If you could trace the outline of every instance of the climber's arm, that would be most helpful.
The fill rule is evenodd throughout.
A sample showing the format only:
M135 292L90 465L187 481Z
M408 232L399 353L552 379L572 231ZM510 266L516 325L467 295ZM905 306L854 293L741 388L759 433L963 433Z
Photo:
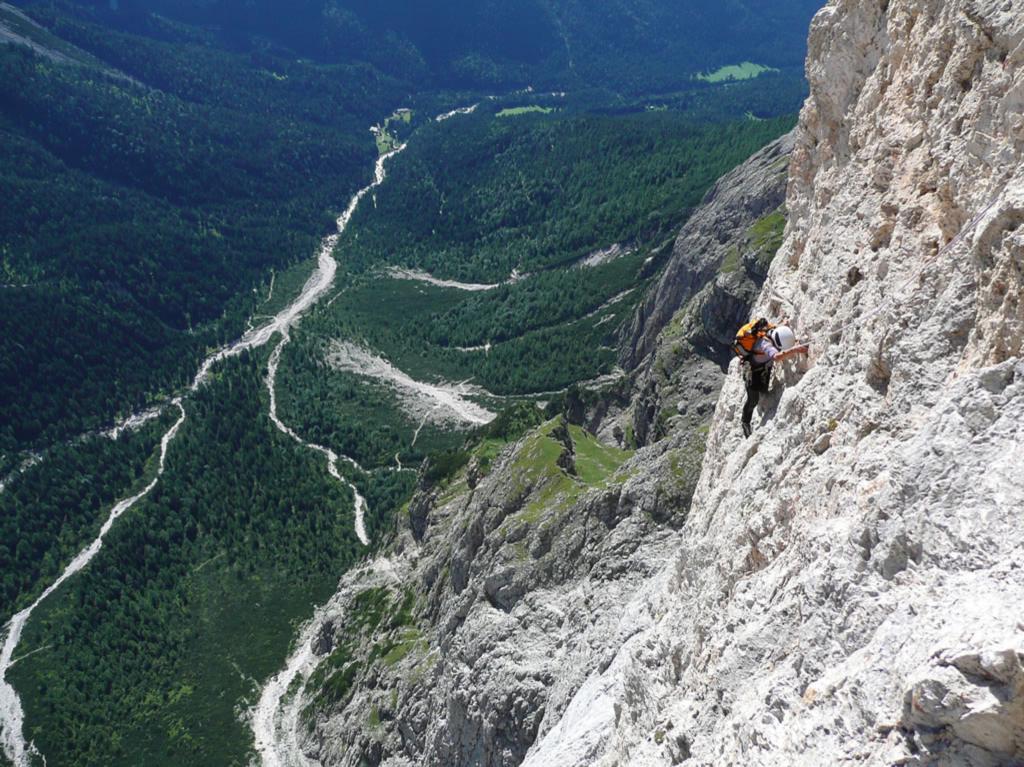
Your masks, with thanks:
M777 362L782 361L792 356L808 353L809 344L800 344L786 351L779 351L774 357L774 361Z

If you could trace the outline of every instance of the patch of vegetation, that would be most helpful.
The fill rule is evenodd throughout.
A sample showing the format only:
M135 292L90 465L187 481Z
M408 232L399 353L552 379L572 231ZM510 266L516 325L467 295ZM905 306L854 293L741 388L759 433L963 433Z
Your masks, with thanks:
M742 268L742 258L738 246L733 246L727 253L719 268L720 274L729 274L738 271Z
M559 427L562 419L554 419L536 430L518 451L509 473L517 479L518 494L531 494L529 503L516 517L529 524L536 524L544 517L570 507L589 490L607 486L616 472L633 452L601 444L595 437L576 425L566 425L574 450L575 475L569 474L558 463L565 447L552 433Z
M784 232L787 221L787 217L784 209L780 207L757 221L749 228L747 234L757 254L757 260L767 268L784 241Z
M350 614L346 620L348 625L365 632L373 631L377 628L389 606L389 592L386 588L378 587L361 592L354 598L350 607Z
M741 245L734 245L728 251L719 268L719 273L726 274L737 272L744 268L744 253L752 255L761 270L767 270L776 253L784 241L784 232L787 220L785 209L781 207L754 222L746 231Z
M375 134L375 141L379 154L384 155L396 149L397 143L391 135L383 131Z
M376 126L373 130L379 154L386 154L396 149L404 138L408 136L414 113L412 109L405 108L397 110L380 125Z
M407 631L396 644L383 655L381 659L386 666L394 666L400 662L410 654L421 642L419 631Z
M471 457L470 451L459 448L433 453L429 459L428 465L422 476L423 481L433 486L451 477L467 466Z
M415 593L410 589L397 594L384 587L372 587L357 594L345 614L344 623L339 632L342 640L311 676L305 687L314 694L302 713L302 718L308 722L317 714L339 704L344 705L363 670L379 662L389 667L395 665L424 644L415 625ZM365 654L359 648L367 648Z
M470 434L460 448L431 455L423 477L424 481L432 485L446 484L472 461L476 462L481 477L489 473L492 461L506 445L517 440L542 422L544 418L543 412L533 402L520 402L503 409L490 424L480 427Z
M602 444L595 436L578 426L570 425L569 430L575 450L575 462L579 478L586 484L592 487L599 487L607 485L609 480L626 460L631 456L633 452Z

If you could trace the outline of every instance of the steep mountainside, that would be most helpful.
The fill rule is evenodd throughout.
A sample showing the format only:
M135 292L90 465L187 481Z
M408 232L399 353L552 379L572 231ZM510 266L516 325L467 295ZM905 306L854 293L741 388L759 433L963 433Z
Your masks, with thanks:
M741 384L731 375L718 405L698 490L672 564L646 585L627 610L632 637L582 686L557 726L532 751L526 764L662 764L667 757L690 764L1008 765L1024 760L1024 644L1020 466L1024 457L1024 368L1021 358L1024 195L1024 5L1018 2L912 0L866 3L841 1L830 4L813 23L808 68L812 90L798 129L787 204L792 223L755 313L786 314L813 344L810 360L779 372L773 396L748 442L738 432Z
M306 635L315 648L304 691L285 705L279 724L285 753L309 752L323 764L517 764L555 723L587 675L600 669L629 634L616 629L637 589L671 559L696 485L709 420L722 382L722 336L755 296L780 237L787 162L793 138L784 136L717 183L681 233L657 291L681 306L669 330L651 341L653 349L635 377L637 408L576 408L568 420L556 418L517 440L514 434L488 435L475 449L468 467L440 481L428 471L403 520L395 549L371 581L362 573L347 576L341 592ZM634 453L631 421L644 422L643 437L652 444ZM603 444L576 424L585 421L621 445ZM658 321L656 313L637 320L637 332ZM300 721L298 737L287 727Z
M424 487L409 509L416 535L402 533L382 582L349 578L315 649L322 659L294 706L304 712L279 734L325 764L650 765L1011 765L1024 761L1024 643L1020 465L1024 465L1024 309L1020 302L1024 262L1024 5L1018 0L893 0L870 3L834 0L812 24L808 70L812 91L797 129L786 203L789 227L753 313L787 318L813 346L808 360L781 365L749 441L739 433L742 379L728 375L706 440L683 419L665 419L665 437L634 453L600 444L571 423L556 418L505 449L493 444L444 488ZM659 308L655 299L638 321L623 355L649 359L636 375L640 393L618 424L633 421L647 391L659 402L674 376L649 376L675 322L708 314ZM709 288L704 281L684 290L658 291L677 305ZM756 234L771 228L746 217L738 224Z
M736 328L743 324L767 274L767 269L780 245L786 221L784 201L793 134L773 142L723 178L707 194L703 203L679 233L671 258L654 289L650 290L622 335L620 361L625 369L635 371L629 418L624 431L632 430L631 444L646 445L685 425L690 431L710 420L722 381L722 374L733 355L729 350Z

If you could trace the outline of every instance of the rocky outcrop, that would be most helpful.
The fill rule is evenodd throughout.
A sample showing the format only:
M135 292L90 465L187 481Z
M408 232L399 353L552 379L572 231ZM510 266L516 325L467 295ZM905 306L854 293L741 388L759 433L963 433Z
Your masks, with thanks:
M674 432L691 432L710 420L731 355L729 348L736 328L747 322L749 310L764 283L769 265L782 241L786 218L783 202L794 135L788 134L767 146L717 182L680 232L666 268L623 332L622 364L634 372L631 405L615 425L637 445L648 445Z
M322 667L347 682L340 696L328 672L315 673L303 694L303 710L310 712L301 748L321 765L514 765L522 762L548 718L555 718L589 674L597 672L627 636L619 626L634 592L670 559L686 498L692 494L697 474L672 476L668 467L679 456L666 454L664 473L644 472L645 462L630 452L603 445L579 427L556 418L505 449L489 462L476 455L474 465L489 464L489 471L470 488L468 467L450 479L441 490L422 487L414 502L428 521L420 542L403 530L388 565L399 576L386 597L373 595L380 582L361 581L362 573L347 575L340 592L358 600L363 592L395 610L407 588L415 621L374 620L374 631L365 631L366 621L353 615L353 598L337 599L325 613L332 639L317 641Z
M724 376L722 357L736 324L756 296L782 236L785 168L794 141L788 136L760 152L718 184L678 240L667 271L656 290L677 308L670 328L654 329L663 319L660 305L637 321L639 343L652 345L630 382L623 380L604 393L570 391L565 414L509 446L496 458L474 453L465 469L436 488L420 482L390 562L417 598L417 639L393 665L383 661L396 638L388 623L368 635L345 618L350 602L337 600L335 614L327 610L335 637L322 647L341 647L354 676L347 696L333 697L329 681L315 677L304 694L307 710L314 711L302 748L324 765L415 764L516 766L557 721L587 677L605 667L619 646L639 627L628 626L627 610L637 589L670 560L696 488L709 422ZM635 403L617 419L614 415L623 396ZM608 432L603 444L581 427ZM346 580L341 593L359 591L352 577ZM324 667L332 668L332 656L322 652ZM646 443L639 452L620 448ZM635 438L633 422L644 424Z
M749 441L739 434L740 382L728 377L717 407L697 495L678 540L680 555L641 590L629 611L631 625L643 627L620 647L604 672L593 674L524 761L529 765L691 764L696 765L1010 765L1024 763L1020 670L1024 644L1020 466L1024 466L1024 308L1024 3L976 0L835 0L817 15L811 31L808 71L812 94L801 115L788 192L789 230L756 310L771 316L786 315L813 347L808 361L782 367Z

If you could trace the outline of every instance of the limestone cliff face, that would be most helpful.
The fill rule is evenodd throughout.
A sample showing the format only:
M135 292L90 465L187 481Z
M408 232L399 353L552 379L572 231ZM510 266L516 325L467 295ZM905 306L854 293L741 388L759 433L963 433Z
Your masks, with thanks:
M727 375L706 435L682 398L686 367L707 328L729 323L702 320L700 293L720 281L727 248L699 286L662 285L672 309L647 306L625 353L638 363L638 390L625 424L648 426L635 453L600 444L570 424L551 422L492 455L485 450L444 489L422 489L390 561L388 590L365 598L391 607L368 614L347 603L321 639L324 668L302 696L310 701L302 748L329 765L786 765L1024 765L1024 305L1024 0L833 0L812 23L808 69L811 93L796 131L786 201L790 224L752 313L785 318L813 345L809 359L780 365L749 440L739 432L742 383L734 369ZM741 219L748 230L774 206Z
M737 327L745 323L781 242L786 219L784 207L789 160L794 145L793 133L771 143L717 182L678 234L671 257L659 279L640 304L630 324L624 330L620 357L624 368L633 371L631 402L621 431L632 434L631 442L644 447L681 430L691 431L710 421L727 366L733 356L729 349Z
M787 199L791 225L756 309L770 316L786 315L813 347L807 362L785 365L749 441L739 435L742 383L730 375L717 407L696 499L678 540L681 553L644 588L627 612L634 632L602 673L590 676L559 721L531 751L526 765L690 764L695 765L1010 765L1024 763L1024 525L1024 364L1021 359L1024 328L1024 4L1018 0L836 0L818 14L811 29L808 71L812 92L800 119Z
M747 235L751 226L777 210L784 202L788 164L794 141L793 134L789 134L764 148L744 163L720 179L710 190L678 235L669 261L654 287L645 297L624 334L621 362L626 369L636 369L652 354L661 339L662 332L685 303L715 283L718 274L745 273L761 287L773 252L766 259Z

